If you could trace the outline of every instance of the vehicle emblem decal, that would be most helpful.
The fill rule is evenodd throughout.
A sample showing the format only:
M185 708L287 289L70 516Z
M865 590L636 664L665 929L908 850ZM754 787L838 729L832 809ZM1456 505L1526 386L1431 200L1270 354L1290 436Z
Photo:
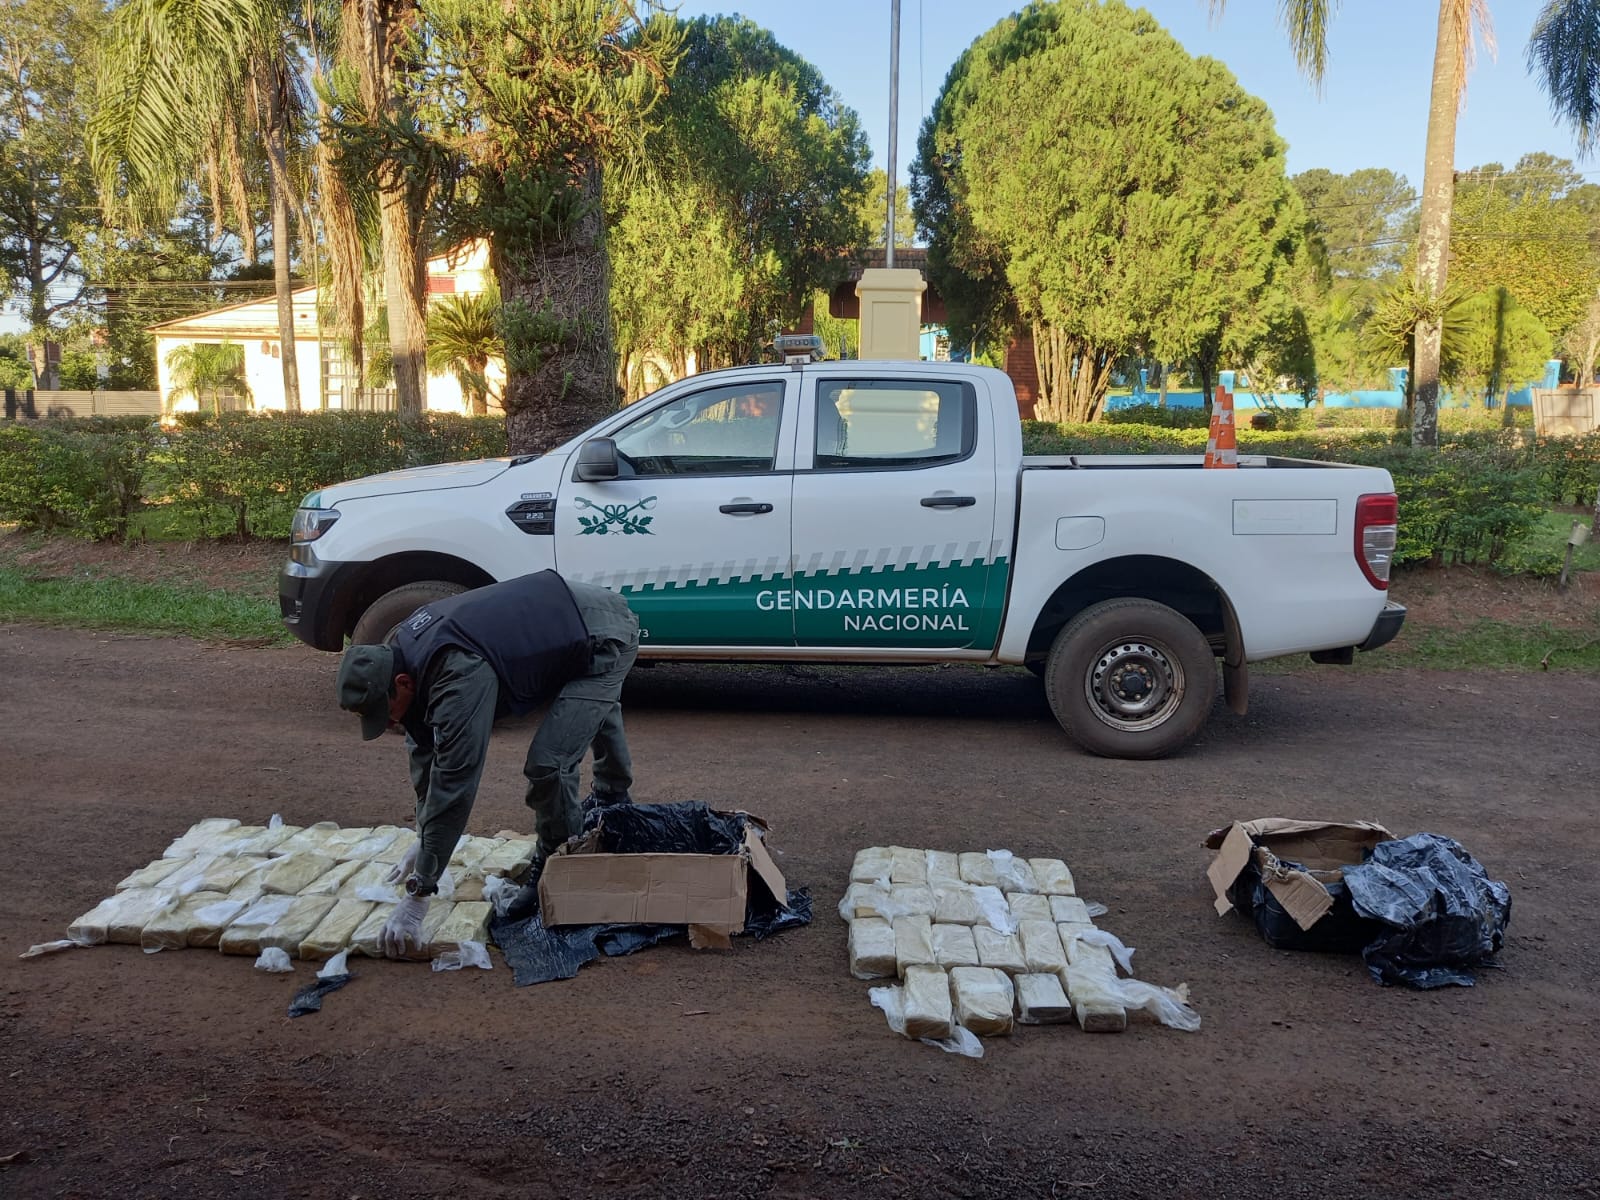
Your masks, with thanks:
M601 515L591 517L579 516L580 534L654 534L653 530L647 527L654 521L652 516L634 514L654 508L657 496L647 497L632 505L618 504L596 504L583 497L574 497L577 507L594 510Z

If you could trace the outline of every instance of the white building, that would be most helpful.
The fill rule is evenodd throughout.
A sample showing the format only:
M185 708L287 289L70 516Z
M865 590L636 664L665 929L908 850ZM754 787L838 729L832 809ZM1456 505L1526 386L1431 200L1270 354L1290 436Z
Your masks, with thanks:
M154 336L159 391L165 411L194 411L199 405L189 394L174 402L167 356L180 345L233 343L244 347L245 371L254 411L285 409L281 345L275 296L235 304L151 326L148 331ZM293 292L293 315L302 410L393 408L392 391L364 389L351 375L340 340L332 329L323 329L318 319L318 287L310 284ZM492 283L487 243L472 242L427 261L429 303L454 295L480 293ZM458 380L449 372L427 377L427 409L465 414L470 411ZM490 415L502 415L495 398L502 394L505 377L503 362L489 361Z

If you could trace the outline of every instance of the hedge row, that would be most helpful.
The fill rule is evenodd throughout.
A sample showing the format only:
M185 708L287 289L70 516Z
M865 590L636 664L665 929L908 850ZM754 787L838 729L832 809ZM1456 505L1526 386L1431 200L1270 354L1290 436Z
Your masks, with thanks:
M403 420L394 413L185 414L178 428L165 431L144 418L102 418L0 425L0 520L94 538L127 537L133 515L142 507L164 504L192 536L287 537L294 510L305 493L334 482L414 466L505 454L505 430L501 420L434 414Z
M0 425L0 521L96 538L126 537L140 509L156 506L177 519L176 531L189 536L287 537L294 509L305 493L334 482L411 466L505 454L504 426L496 419L437 415L404 421L391 413L316 413L295 415L236 413L187 417L177 429L165 431L138 417ZM1538 439L1523 431L1483 428L1446 431L1439 451L1413 451L1403 430L1354 427L1297 431L1239 429L1240 451L1375 465L1392 472L1401 504L1400 561L1499 562L1525 538L1549 503L1593 504L1600 481L1600 436ZM1023 444L1028 454L1199 453L1207 440L1205 429L1125 423L1065 426L1026 421Z

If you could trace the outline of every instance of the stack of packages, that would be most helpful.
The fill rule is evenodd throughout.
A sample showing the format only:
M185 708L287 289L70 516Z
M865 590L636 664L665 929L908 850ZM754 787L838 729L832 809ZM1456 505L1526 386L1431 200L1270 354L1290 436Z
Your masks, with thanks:
M982 1054L976 1035L1008 1036L1014 1025L1076 1022L1086 1031L1123 1031L1129 1009L1149 1009L1162 1023L1197 1030L1200 1018L1187 1004L1186 989L1170 990L1118 977L1118 966L1128 972L1132 953L1113 934L1096 929L1091 918L1106 911L1077 897L1071 872L1061 859L1021 859L1004 850L962 853L877 846L858 852L839 914L850 923L849 964L857 979L899 978L901 986L872 989L872 1003L883 1009L895 1031L969 1054Z
M349 948L377 958L377 937L401 895L386 879L416 840L415 832L398 827L342 828L329 821L305 827L286 825L276 815L267 826L245 826L235 819L204 819L170 844L163 857L123 878L115 894L71 924L67 935L75 944L126 943L153 950L213 946L228 954L255 955L274 949L305 960L326 960ZM533 839L505 830L493 838L461 836L427 916L418 960L458 951L462 943L486 943L492 896L532 862Z

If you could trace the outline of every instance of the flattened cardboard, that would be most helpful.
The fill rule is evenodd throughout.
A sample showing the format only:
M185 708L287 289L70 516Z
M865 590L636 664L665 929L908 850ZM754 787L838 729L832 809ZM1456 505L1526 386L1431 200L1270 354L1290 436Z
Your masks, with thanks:
M1206 871L1215 893L1215 909L1220 916L1233 907L1226 893L1247 865L1254 861L1269 891L1302 929L1310 929L1333 905L1325 884L1342 880L1342 867L1359 863L1368 849L1395 836L1375 822L1328 822L1267 818L1242 822L1212 832L1205 841L1206 847L1218 851ZM1284 859L1299 863L1305 870L1290 870L1282 865Z
M780 905L787 903L786 881L763 844L764 823L746 813L748 820L744 841L739 854L719 855L654 853L620 854L597 852L598 832L566 846L547 861L539 883L540 909L546 926L601 924L664 924L689 926L691 944L699 948L728 948L728 936L743 931L752 872Z

